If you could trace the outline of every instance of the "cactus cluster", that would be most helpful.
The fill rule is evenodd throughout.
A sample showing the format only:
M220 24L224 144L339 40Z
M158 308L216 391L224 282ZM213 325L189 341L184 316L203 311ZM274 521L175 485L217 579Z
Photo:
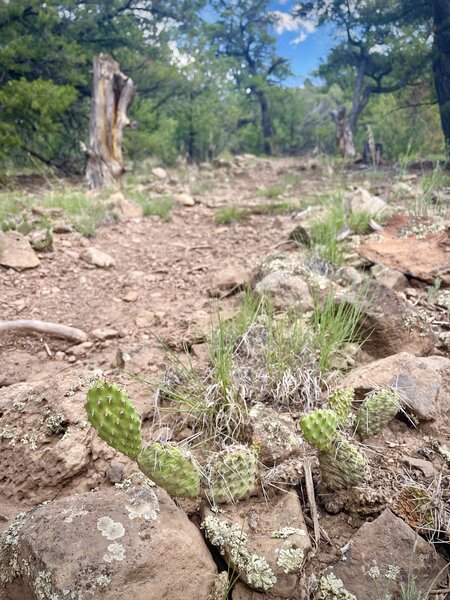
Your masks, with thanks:
M141 433L141 417L125 394L114 385L103 381L97 381L89 390L85 407L88 418L102 439L112 447L129 457L135 459L141 471L158 485L162 486L171 496L188 497L196 497L202 493L201 476L202 470L190 452L174 444L154 442L143 449ZM229 502L247 497L255 486L257 473L256 454L246 446L232 446L214 455L207 464L205 481L206 495L215 503Z
M303 416L300 420L299 425L306 440L319 449L318 455L323 481L330 488L336 490L360 485L364 481L366 470L366 459L355 443L351 442L342 431L352 423L352 418L356 425L356 430L362 437L376 435L384 426L390 422L401 409L401 401L398 395L392 389L381 389L368 394L356 414L350 413L355 391L351 388L341 388L337 388L329 395L325 409L317 409Z

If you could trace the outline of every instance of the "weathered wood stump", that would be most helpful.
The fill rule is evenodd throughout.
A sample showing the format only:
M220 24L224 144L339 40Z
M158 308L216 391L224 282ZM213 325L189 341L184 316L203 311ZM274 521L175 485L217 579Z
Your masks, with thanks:
M346 107L342 107L337 111L332 111L332 116L336 126L336 141L340 154L344 157L354 158L356 156L356 152L353 137L353 133L351 125L346 119Z
M124 130L130 123L126 113L134 98L136 91L134 82L120 71L119 63L109 56L104 54L94 57L93 66L93 90L90 117L88 159L86 169L86 176L90 189L117 183L124 171L122 145Z

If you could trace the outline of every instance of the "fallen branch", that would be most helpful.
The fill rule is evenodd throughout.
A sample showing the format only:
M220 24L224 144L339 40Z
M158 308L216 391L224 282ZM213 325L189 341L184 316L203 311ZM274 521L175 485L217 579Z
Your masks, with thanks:
M54 323L35 320L25 320L3 321L0 320L0 333L6 331L20 331L53 335L57 337L69 339L78 342L85 342L88 336L85 332L79 329Z

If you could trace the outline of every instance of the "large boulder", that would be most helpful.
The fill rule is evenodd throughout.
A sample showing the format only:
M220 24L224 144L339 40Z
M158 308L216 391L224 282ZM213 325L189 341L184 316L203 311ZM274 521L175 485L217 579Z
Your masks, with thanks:
M304 520L298 496L290 492L282 492L269 499L251 498L236 505L223 505L218 515L205 506L203 512L204 517L202 526L209 541L219 549L229 564L230 569L239 573L240 579L253 589L270 593L270 598L291 598L296 588L302 568L311 549L311 545Z
M127 488L93 492L66 498L45 504L20 515L0 539L0 600L52 600L68 598L99 598L103 600L122 600L127 597L136 600L168 600L207 599L217 576L216 566L199 531L163 490L136 476L134 484Z
M445 562L428 543L403 521L387 509L374 521L363 525L354 536L348 548L345 558L333 566L330 573L326 574L322 583L322 589L328 589L333 586L340 585L336 580L340 580L345 590L359 600L379 600L383 598L396 598L401 596L401 587L413 583L415 587L415 598L420 596L439 583L440 578L445 577ZM351 598L342 594L341 598Z
M417 356L424 356L432 353L437 343L437 339L425 316L391 289L372 280L367 290L363 286L357 291L347 292L338 298L338 302L347 302L361 310L361 322L360 335L364 342L363 349L374 358L381 358L405 351Z
M422 421L441 419L445 424L450 410L450 359L441 356L417 357L405 352L396 354L360 367L350 372L343 380L341 384L354 388L358 398L375 389L388 386L395 388L404 400L410 410Z
M87 421L84 405L87 391L95 378L101 376L101 371L62 371L57 376L33 382L16 384L0 389L0 456L2 484L0 488L0 530L4 522L17 512L61 495L87 491L96 487L103 481L111 460L115 458L131 467L131 461L111 448L101 440Z
M19 233L14 231L9 231L4 233L0 230L0 265L20 271L21 271L39 266L40 261L27 239Z

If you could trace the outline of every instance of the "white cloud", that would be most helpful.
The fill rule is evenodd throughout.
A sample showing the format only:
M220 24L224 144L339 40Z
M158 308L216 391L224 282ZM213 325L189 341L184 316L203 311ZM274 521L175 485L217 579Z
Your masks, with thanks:
M296 17L289 13L285 13L280 11L274 11L273 14L276 19L274 26L275 31L279 36L286 32L291 33L298 32L298 34L289 44L297 45L306 39L309 35L315 31L316 27L313 21L306 20Z

